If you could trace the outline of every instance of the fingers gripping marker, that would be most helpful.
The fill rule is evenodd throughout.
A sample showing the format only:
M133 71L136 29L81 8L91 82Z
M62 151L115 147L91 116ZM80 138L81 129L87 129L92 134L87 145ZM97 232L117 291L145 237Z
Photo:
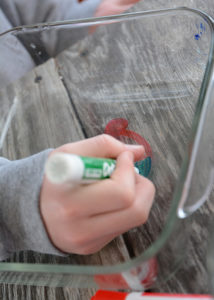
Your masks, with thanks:
M152 161L152 150L150 145L142 136L135 132L127 129L128 125L128 121L126 119L120 118L119 118L109 121L105 128L105 133L117 138L121 137L121 136L130 138L139 144L144 146L146 155L146 159L136 162L135 165L139 170L140 174L146 177L148 177L149 174L151 169Z

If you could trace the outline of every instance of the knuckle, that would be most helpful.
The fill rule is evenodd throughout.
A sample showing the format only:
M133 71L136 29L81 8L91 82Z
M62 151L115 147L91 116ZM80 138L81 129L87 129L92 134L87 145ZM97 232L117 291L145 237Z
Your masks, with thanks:
M110 149L112 152L112 149L116 149L120 143L121 143L122 146L122 143L117 140L113 137L111 135L105 134L103 134L99 136L98 142L98 146L103 147L107 148L106 149L106 151L107 153Z
M120 196L122 204L122 205L124 208L128 208L132 206L134 202L135 197L134 193L131 189L127 188L123 188L123 190L121 187L120 192Z
M139 205L139 204L135 206L134 211L135 218L136 224L136 226L140 226L147 222L147 221L149 217L150 210L149 208L144 206L145 205Z
M141 208L138 207L135 212L136 216L136 225L139 226L144 224L148 220L149 214L148 210Z
M87 241L83 236L79 235L78 236L77 235L73 241L73 246L76 248L80 248L80 249L85 247L85 245L87 242Z
M61 219L63 221L71 221L73 219L78 219L81 213L81 211L79 207L73 205L68 207L67 205L61 205L58 209L57 213L60 220Z
M68 235L66 241L66 242L70 249L71 249L77 253L78 252L82 250L80 249L84 249L85 246L88 242L87 238L83 237L82 235L76 234L73 233L72 235Z
M70 207L69 208L67 214L70 220L71 219L75 219L79 217L81 213L80 208L78 206L74 206L74 205Z
M100 143L105 146L111 146L114 140L115 139L111 136L107 134L103 134L101 135L100 136Z
M59 219L63 220L67 220L69 216L67 207L64 205L60 205L57 210L57 212Z
M84 247L82 248L77 250L78 253L76 254L83 255L89 255L94 253L97 252L96 249L88 247Z
M145 179L145 188L147 189L149 196L154 197L156 190L155 186L152 181L146 178Z

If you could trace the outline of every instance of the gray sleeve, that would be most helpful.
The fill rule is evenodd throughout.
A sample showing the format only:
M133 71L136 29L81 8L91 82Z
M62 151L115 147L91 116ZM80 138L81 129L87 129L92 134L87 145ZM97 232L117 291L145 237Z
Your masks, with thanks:
M0 260L4 259L14 252L24 250L31 250L42 253L46 253L58 255L65 255L53 246L46 232L39 210L39 202L40 188L42 183L44 170L44 165L50 150L45 150L45 151L27 158L15 161L10 161L0 157Z
M0 37L0 88L1 88L14 81L19 78L32 69L35 65L31 57L20 41L13 35L10 34ZM12 26L0 7L0 32L8 31Z

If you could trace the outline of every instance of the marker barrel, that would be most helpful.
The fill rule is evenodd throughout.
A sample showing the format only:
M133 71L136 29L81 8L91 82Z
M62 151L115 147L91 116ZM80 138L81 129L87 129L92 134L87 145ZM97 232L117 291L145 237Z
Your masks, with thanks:
M45 169L46 174L48 178L52 183L59 184L67 182L72 182L76 183L78 182L87 183L108 178L109 178L114 170L116 165L116 161L112 159L102 158L88 157L84 157L72 154L62 153L56 153L49 157L46 164Z

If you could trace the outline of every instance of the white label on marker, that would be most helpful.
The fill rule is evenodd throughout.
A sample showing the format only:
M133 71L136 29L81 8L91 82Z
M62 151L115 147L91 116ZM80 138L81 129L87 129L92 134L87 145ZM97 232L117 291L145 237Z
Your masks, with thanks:
M103 165L103 176L106 177L111 175L115 168L115 164L111 163L104 162Z
M101 178L102 174L102 170L98 169L93 169L89 168L85 170L85 177L98 179Z

